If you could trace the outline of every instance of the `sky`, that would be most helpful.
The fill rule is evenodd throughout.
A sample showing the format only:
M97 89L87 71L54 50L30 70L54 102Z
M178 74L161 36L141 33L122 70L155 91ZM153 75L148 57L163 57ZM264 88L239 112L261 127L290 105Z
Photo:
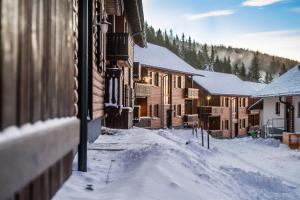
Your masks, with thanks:
M157 29L159 28L168 30L172 29L174 33L180 35L184 32L188 36L190 36L198 42L217 45L222 44L228 46L246 48L259 51L273 55L280 56L300 61L300 0L143 0L145 19L147 23Z

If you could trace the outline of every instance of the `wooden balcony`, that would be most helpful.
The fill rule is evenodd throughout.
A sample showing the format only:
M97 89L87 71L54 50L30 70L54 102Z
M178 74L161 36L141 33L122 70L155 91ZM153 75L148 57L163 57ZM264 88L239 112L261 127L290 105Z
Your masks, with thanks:
M140 119L139 123L136 124L137 127L146 128L151 128L151 126L152 118L150 117L140 117Z
M151 85L147 84L145 84L137 83L135 89L135 96L138 97L147 97L151 95Z
M223 107L206 106L200 106L202 107L198 107L198 114L201 115L217 116L221 116L223 113Z
M133 42L130 37L129 33L107 33L107 58L111 60L123 60L128 61L131 63L133 63Z
M185 88L185 90L184 95L186 99L198 99L199 90L194 88Z
M190 126L195 124L198 123L198 114L186 114L188 115L184 115L183 122L184 120L184 124Z

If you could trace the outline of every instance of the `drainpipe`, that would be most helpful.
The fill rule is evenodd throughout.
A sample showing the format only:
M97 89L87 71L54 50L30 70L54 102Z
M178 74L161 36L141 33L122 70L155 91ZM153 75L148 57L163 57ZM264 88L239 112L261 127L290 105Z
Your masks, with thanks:
M293 134L294 132L294 106L288 102L282 100L282 97L279 97L279 101L283 104L286 105L287 109L290 109L292 114L292 123L290 129L292 130L290 130ZM284 126L286 131L288 131L287 128L287 124L288 124L286 116L287 114L287 110L285 113L284 119L285 117Z
M78 75L79 83L79 112L78 116L80 119L80 142L78 148L78 170L83 172L87 172L87 135L88 130L87 126L88 106L88 53L89 55L88 46L88 35L89 30L88 26L89 26L88 20L89 0L79 0L79 37L78 41L79 41L78 57L79 77Z

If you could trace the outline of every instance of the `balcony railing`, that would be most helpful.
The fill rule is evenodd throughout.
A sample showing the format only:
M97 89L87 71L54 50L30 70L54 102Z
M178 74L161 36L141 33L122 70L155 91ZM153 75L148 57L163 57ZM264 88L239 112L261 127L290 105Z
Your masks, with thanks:
M151 95L151 86L149 84L145 84L137 83L135 89L135 93L136 97L147 97Z
M133 62L133 42L130 37L129 33L107 33L107 55L108 59L125 60L129 60L127 61Z
M194 125L194 124L198 123L198 114L188 114L183 116L185 117L183 118L184 120L184 124L190 125Z
M198 99L199 90L194 88L185 88L185 98L190 99Z
M219 116L223 114L223 107L219 107L207 106L200 106L202 107L198 107L198 114L201 115Z

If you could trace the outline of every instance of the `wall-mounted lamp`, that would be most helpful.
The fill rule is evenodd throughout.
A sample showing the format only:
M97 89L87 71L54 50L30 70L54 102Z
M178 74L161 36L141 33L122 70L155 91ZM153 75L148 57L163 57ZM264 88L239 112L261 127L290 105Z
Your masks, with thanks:
M150 83L151 79L151 77L149 76L145 76L143 79L144 82L148 84Z
M208 102L208 107L209 105L209 101L211 100L211 96L209 95L208 94L206 98Z
M95 17L94 16L93 26L98 27L100 27L102 33L107 33L108 31L108 26L112 24L110 23L105 19L107 18L105 18L101 20L101 14L97 13ZM98 17L100 18L101 22L97 21Z

